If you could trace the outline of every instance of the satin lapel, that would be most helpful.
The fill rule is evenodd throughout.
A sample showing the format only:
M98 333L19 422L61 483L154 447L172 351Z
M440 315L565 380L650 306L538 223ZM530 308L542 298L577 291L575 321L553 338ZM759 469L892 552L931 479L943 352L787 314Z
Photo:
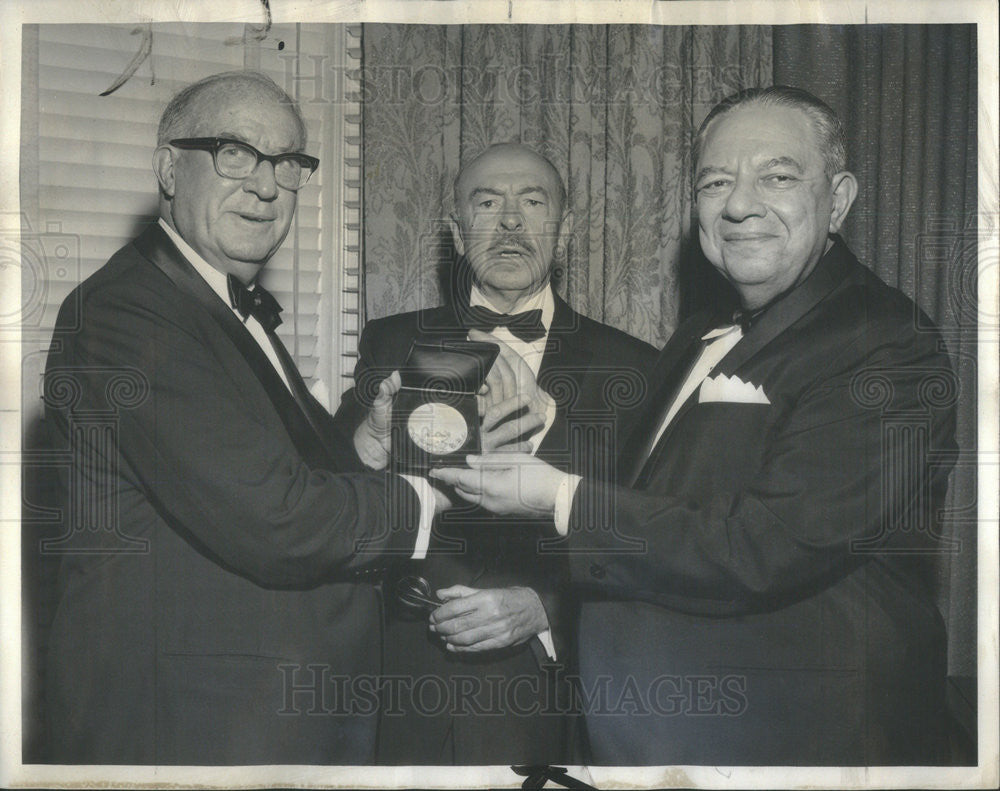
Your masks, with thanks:
M158 225L153 225L134 241L136 249L166 275L180 290L194 299L209 312L246 361L263 388L299 452L310 465L331 468L335 466L330 449L323 443L264 353L232 311L218 296L189 263Z
M814 270L804 282L769 308L721 362L715 370L730 377L743 365L824 299L843 281L855 259L839 237L835 237L834 245L824 256Z
M619 464L619 480L626 485L633 485L654 453L656 447L650 448L653 437L658 430L702 345L702 336L717 323L718 318L714 311L706 310L693 315L677 329L661 352L650 378L647 400L648 407L623 447ZM669 427L657 444L662 444L669 431Z
M546 388L556 396L557 409L554 421L538 449L540 453L567 448L568 424L567 409L579 401L578 391L590 366L594 353L593 346L580 330L580 316L569 307L567 303L554 293L555 308L537 378ZM558 397L566 392L567 398Z
M554 369L558 371L566 370L583 371L588 367L594 354L593 346L580 330L581 323L579 314L575 313L558 295L554 295L555 305L552 321L546 341L546 346L539 368L539 377Z

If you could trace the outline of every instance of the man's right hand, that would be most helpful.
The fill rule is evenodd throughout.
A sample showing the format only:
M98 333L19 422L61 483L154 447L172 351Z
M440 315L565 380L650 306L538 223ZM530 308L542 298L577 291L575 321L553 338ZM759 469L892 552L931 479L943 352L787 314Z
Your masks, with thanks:
M364 421L354 433L354 445L357 453L363 463L368 467L375 470L381 470L387 468L391 447L391 417L393 400L401 385L400 373L396 370L379 384L379 391Z
M477 330L470 330L468 336L470 340L494 343L499 347L499 353L488 375L479 396L479 407L483 420L483 452L494 450L533 452L532 443L525 441L509 444L522 437L530 437L543 428L555 407L553 400L537 383L534 374L526 362L511 347L488 334ZM502 421L526 407L528 411L517 420Z
M468 468L437 468L430 471L429 476L453 487L459 496L496 514L546 518L554 515L559 489L567 474L530 455L502 453L467 457Z

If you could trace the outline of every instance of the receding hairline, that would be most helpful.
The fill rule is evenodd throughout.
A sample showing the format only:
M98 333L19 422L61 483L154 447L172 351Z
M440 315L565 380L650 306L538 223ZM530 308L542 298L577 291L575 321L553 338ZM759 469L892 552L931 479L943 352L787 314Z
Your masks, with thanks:
M548 158L526 145L517 143L497 143L488 147L461 168L455 179L453 187L456 208L460 207L462 200L461 187L463 180L475 166L491 156L501 156L505 153L515 153L521 155L526 155L537 160L547 170L549 175L556 186L556 193L554 197L558 199L560 210L565 209L567 197L566 189L559 171Z
M249 95L269 98L278 105L287 108L295 121L298 131L301 148L305 147L307 140L307 131L298 103L270 78L263 73L252 71L230 71L209 76L182 89L172 98L162 113L158 128L157 145L164 145L174 138L193 134L199 123L208 114L200 112L206 103L217 97L229 102Z
M777 85L764 88L751 88L729 96L713 107L702 123L693 141L691 176L698 172L699 161L708 134L717 122L737 111L758 108L784 107L800 112L806 120L814 136L824 163L824 173L830 178L846 169L846 144L844 127L839 117L831 107L808 91L790 86Z

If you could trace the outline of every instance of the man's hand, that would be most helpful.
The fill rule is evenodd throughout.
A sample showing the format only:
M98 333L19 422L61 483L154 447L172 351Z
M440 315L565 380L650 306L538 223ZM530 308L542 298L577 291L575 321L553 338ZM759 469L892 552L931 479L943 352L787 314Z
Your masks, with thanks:
M531 453L532 443L527 440L518 441L520 437L535 433L545 425L546 416L530 410L530 397L525 394L516 394L488 408L482 418L482 430L481 439L482 447L485 452L498 451ZM515 418L509 416L523 411L525 407L529 407L529 411Z
M521 395L526 396L529 411L544 416L554 404L553 400L545 391L538 387L535 377L527 363L512 349L506 344L487 333L477 330L470 330L468 336L470 340L492 343L498 346L500 351L486 379L485 385L479 399L480 414L485 418L487 412L492 408L508 402L511 398Z
M519 644L550 628L547 617L538 595L531 588L517 587L479 590L458 585L436 591L436 595L446 602L430 614L430 630L444 639L446 650L458 653L482 652Z
M430 476L453 486L459 496L494 513L543 518L553 515L558 488L566 474L526 453L494 453L480 456L467 456L470 469L454 468L443 468L432 470Z
M363 423L359 426L354 435L354 445L358 455L364 464L373 470L383 470L388 464L391 447L391 417L393 400L402 385L399 371L395 371L379 384L379 392Z

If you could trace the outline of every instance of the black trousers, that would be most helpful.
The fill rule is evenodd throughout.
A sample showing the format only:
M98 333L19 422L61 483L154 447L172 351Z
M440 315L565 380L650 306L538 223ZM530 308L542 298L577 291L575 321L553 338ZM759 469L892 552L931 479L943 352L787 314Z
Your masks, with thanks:
M481 654L455 654L445 651L442 640L428 631L426 620L406 620L390 612L384 632L383 677L376 763L394 765L467 765L574 764L582 761L578 741L582 729L575 711L572 681L562 663L539 663L530 643Z

